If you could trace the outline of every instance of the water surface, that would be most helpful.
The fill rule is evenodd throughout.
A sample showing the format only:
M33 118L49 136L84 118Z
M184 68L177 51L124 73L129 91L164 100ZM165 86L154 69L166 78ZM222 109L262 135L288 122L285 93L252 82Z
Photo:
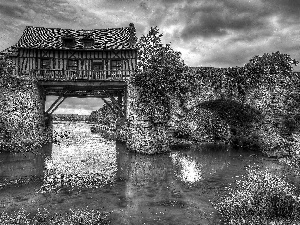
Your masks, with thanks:
M175 150L167 154L147 156L128 152L124 144L103 139L99 134L91 134L89 125L85 123L73 123L67 122L54 124L54 130L57 137L56 142L43 147L39 154L25 153L10 154L6 153L0 153L0 212L14 213L22 209L29 213L35 214L39 209L44 209L51 213L64 213L71 209L76 210L86 209L110 212L109 220L114 224L192 224L220 224L219 217L212 204L220 196L225 193L228 186L244 176L247 168L252 167L281 174L284 168L274 160L265 158L256 152L238 149L232 149L228 146L222 145L209 145L195 146L188 150Z

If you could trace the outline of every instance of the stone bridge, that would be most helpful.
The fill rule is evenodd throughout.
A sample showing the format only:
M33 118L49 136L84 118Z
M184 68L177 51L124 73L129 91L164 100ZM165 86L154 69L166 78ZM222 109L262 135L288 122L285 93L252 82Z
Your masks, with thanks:
M181 119L177 134L181 137L191 138L195 140L205 141L220 140L229 141L234 138L245 135L246 131L250 127L254 124L258 123L263 117L260 111L254 108L249 105L240 103L240 102L234 100L222 99L215 99L201 102L188 109L185 114ZM188 123L191 127L184 131L186 129L184 123ZM182 128L183 132L181 134L180 131ZM191 134L191 130L193 131Z

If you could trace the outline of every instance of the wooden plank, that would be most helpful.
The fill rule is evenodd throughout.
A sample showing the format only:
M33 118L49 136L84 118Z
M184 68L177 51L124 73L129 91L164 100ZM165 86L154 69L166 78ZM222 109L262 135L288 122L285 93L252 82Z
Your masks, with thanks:
M59 66L60 66L59 63L59 51L55 51L54 53L54 57L56 61L55 64L55 68L53 69L60 69Z
M23 72L25 69L25 59L27 58L21 58L21 71L19 72Z
M109 92L107 92L104 90L103 92L111 99L112 103L113 106L116 107L119 113L118 115L123 116L124 116L124 111L123 113L122 107Z
M125 118L127 118L127 114L128 102L128 87L126 87L124 91L124 97L122 98L124 98L123 102L124 108L124 112Z
M38 51L36 48L35 53L35 61L36 63L35 67L36 65L35 69L36 69L40 68L39 64L38 55Z
M29 71L30 71L36 67L35 64L35 59L33 58L31 59L31 63L30 67L31 67Z
M111 58L114 59L120 59L121 58L119 54L120 54L120 52L115 50L113 50L109 53L111 54Z
M66 59L65 60L66 56L65 58L66 51L62 51L62 57L61 58L63 66L62 69L65 70L66 68L66 61L65 63Z

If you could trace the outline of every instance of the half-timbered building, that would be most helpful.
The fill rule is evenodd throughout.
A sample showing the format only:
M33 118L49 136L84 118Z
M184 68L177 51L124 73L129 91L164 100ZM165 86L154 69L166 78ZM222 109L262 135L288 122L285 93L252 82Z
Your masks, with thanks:
M135 68L136 62L136 37L134 25L130 23L129 27L121 28L98 29L88 30L77 30L57 28L50 28L27 26L18 42L7 51L7 56L16 64L16 73L28 74L28 73L41 79L85 79L89 80L108 79L119 79L127 77Z
M61 104L62 100L67 97L100 97L120 114L125 114L124 107L126 99L126 81L136 68L137 60L137 54L136 43L137 39L134 25L131 23L128 27L86 30L79 30L56 28L51 28L27 26L18 42L16 44L2 52L2 56L10 59L15 66L15 75L29 76L37 79L39 85L43 90L45 95L55 95L60 96L54 104ZM56 110L57 106L52 105L52 109ZM107 98L111 98L111 102L107 102ZM54 111L46 111L51 114ZM117 101L114 96L118 97Z

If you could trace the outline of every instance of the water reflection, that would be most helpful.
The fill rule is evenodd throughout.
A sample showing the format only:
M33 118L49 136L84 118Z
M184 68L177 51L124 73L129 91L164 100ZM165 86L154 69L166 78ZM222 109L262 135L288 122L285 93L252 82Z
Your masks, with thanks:
M179 171L179 176L183 182L186 182L193 183L197 181L199 181L203 179L202 174L202 168L201 164L199 164L194 160L187 156L183 156L178 153L173 153L172 155L171 153L172 161L176 166L180 168Z
M12 153L4 152L0 154L0 188L3 188L11 184L23 184L28 182L32 180L38 180L43 177L43 173L45 165L45 159L51 155L52 151L52 143L43 146L43 151L37 152Z
M195 224L199 223L209 224L214 223L215 217L212 213L214 210L211 206L208 200L201 200L201 196L196 191L191 195L185 192L185 188L180 183L186 181L186 177L182 176L178 176L178 173L182 174L186 173L187 177L195 182L201 179L197 179L201 171L199 165L194 159L192 153L187 152L183 153L177 152L168 154L152 155L144 155L127 152L124 146L117 144L117 148L118 154L126 157L126 166L122 166L122 177L126 176L124 191L120 196L119 209L115 210L116 218L115 224ZM190 174L191 171L196 174ZM188 161L188 164L183 164Z
M35 212L40 208L44 208L53 213L60 213L66 210L85 208L111 212L111 224L218 224L218 218L210 202L231 183L234 183L237 176L242 177L246 172L246 166L263 164L262 168L271 167L267 162L258 157L251 157L251 152L231 149L227 146L221 145L211 145L195 146L191 149L173 151L167 154L153 155L144 155L128 152L124 144L117 142L107 141L96 134L91 133L88 125L83 123L70 123L66 124L54 124L55 133L57 136L55 144L42 150L40 156L5 154L0 154L0 180L3 187L3 179L10 180L18 180L36 176L41 177L40 182L33 185L29 180L26 185L17 185L13 188L0 190L0 212L25 208L30 212Z
M45 161L44 183L41 189L42 192L58 191L68 191L85 188L97 188L114 181L117 169L116 158L115 143L110 141L106 141L100 137L94 134L91 134L85 123L81 126L73 124L68 124L68 128L72 131L69 135L61 135L61 133L65 133L64 124L56 124L56 129L57 135L61 138L57 144L53 145L52 156Z
M208 144L204 146L195 146L191 150L187 151L183 151L174 152L170 153L171 158L174 165L174 170L177 177L179 179L183 182L189 184L193 184L202 181L211 177L218 172L220 173L225 167L229 166L230 162L230 154L229 147L225 145L216 145L212 148Z

